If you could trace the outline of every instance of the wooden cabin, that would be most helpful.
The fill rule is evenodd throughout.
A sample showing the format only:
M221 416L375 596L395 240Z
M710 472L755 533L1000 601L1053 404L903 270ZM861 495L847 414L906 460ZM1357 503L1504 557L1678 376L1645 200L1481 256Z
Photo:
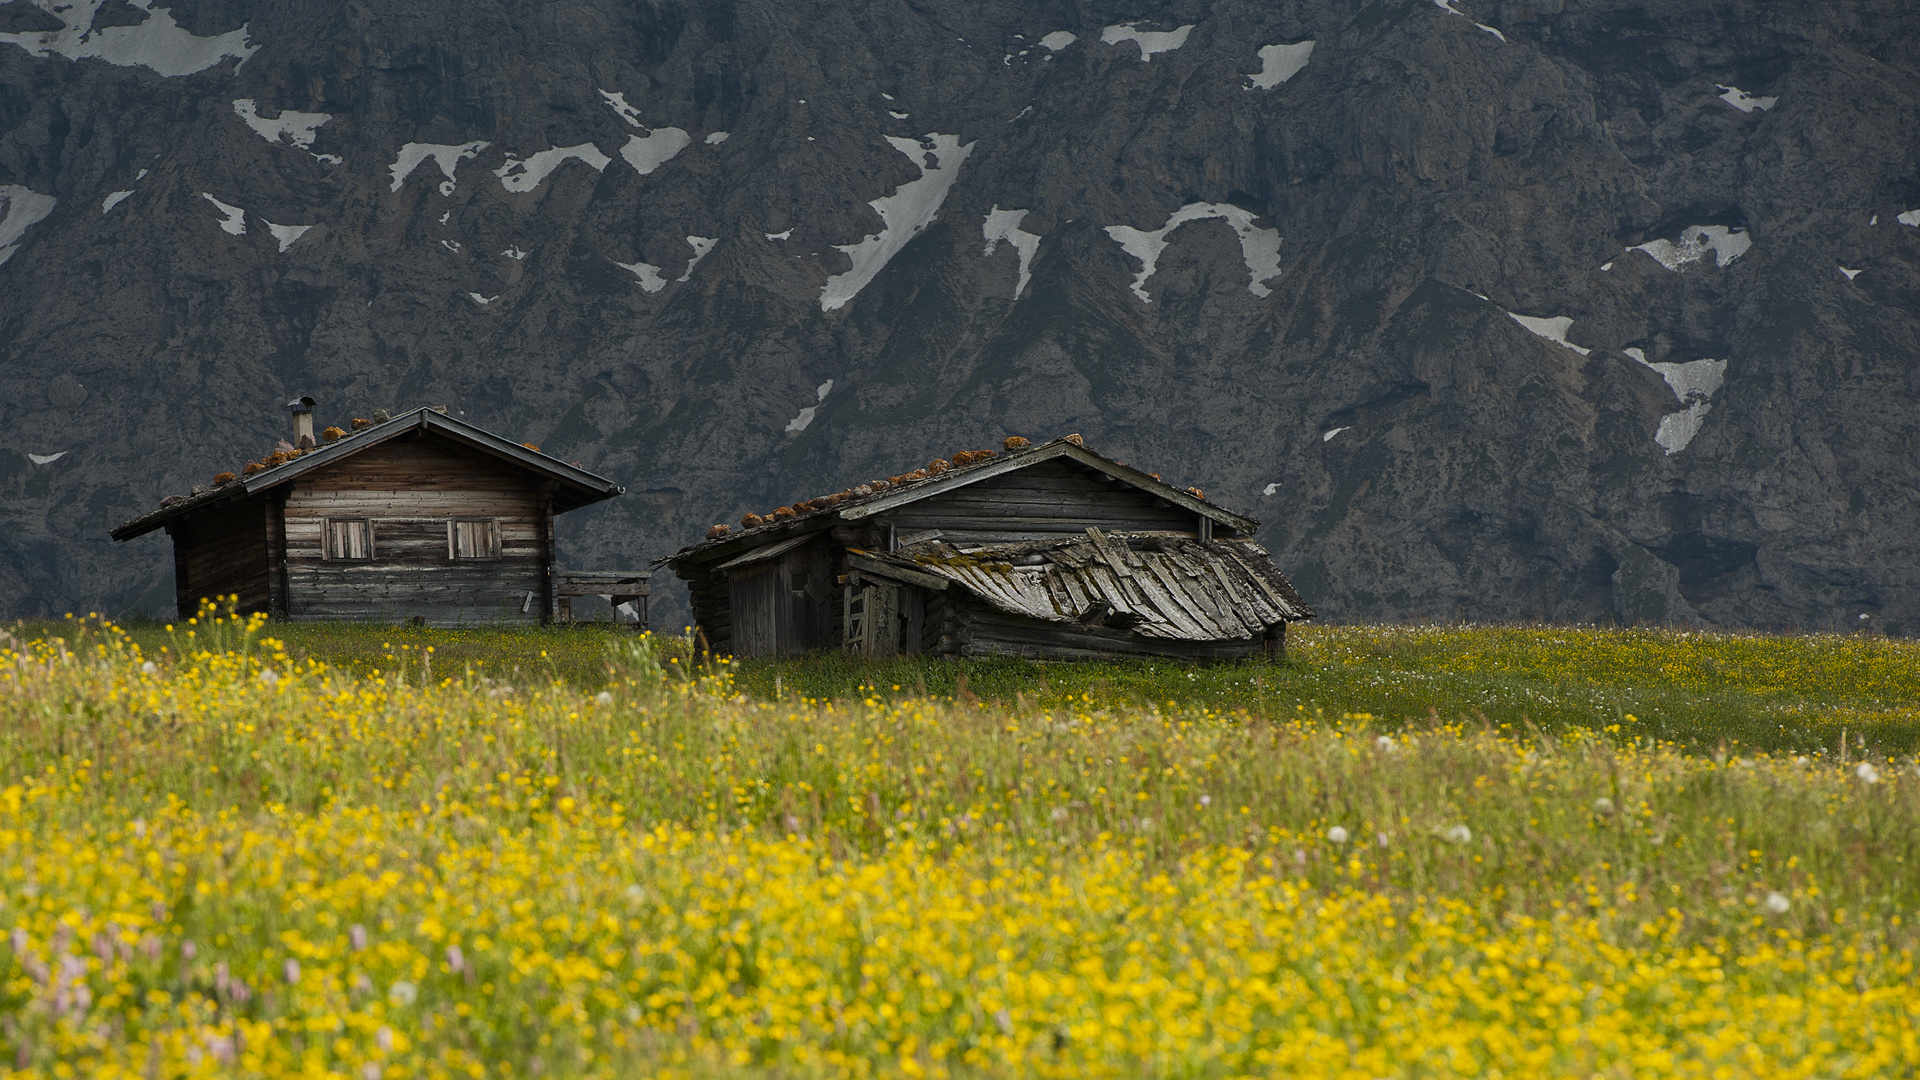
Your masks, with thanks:
M769 520L748 515L744 532L717 525L705 541L664 560L689 587L697 627L714 653L750 657L836 648L876 655L1010 656L1064 660L1146 655L1208 660L1280 655L1287 623L1313 614L1253 535L1259 523L1085 448L1076 435L1042 445L962 455L963 465L939 460L923 470L779 509Z
M614 482L426 407L346 432L330 428L317 444L311 429L311 398L295 401L295 443L188 496L169 496L158 509L114 528L112 538L122 542L163 528L173 538L177 605L182 618L197 610L201 599L237 595L240 612L261 612L296 621L421 621L436 626L549 622L585 587L618 601L645 601L647 573L601 572L586 586L555 569L554 516L621 494Z

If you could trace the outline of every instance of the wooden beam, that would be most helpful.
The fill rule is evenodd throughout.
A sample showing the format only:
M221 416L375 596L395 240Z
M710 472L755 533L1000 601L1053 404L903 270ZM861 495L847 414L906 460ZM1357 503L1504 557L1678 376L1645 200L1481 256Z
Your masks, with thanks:
M949 586L949 579L917 570L906 569L891 562L879 560L859 551L849 550L846 557L849 568L935 591L943 591Z

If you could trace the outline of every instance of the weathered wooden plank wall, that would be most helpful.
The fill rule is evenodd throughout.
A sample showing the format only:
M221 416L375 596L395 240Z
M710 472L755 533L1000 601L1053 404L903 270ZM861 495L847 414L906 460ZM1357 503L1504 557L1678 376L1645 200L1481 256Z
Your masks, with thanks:
M902 507L880 516L900 537L937 528L949 542L999 543L1085 532L1091 526L1106 531L1197 531L1197 515L1183 508L1166 504L1135 488L1110 484L1063 461L1052 461L982 481Z
M181 619L195 614L202 598L218 599L238 594L238 610L244 613L267 612L272 601L266 533L268 528L267 497L258 496L214 507L180 520L170 527L176 554L176 602Z
M540 622L550 610L546 500L530 480L488 458L427 438L377 446L296 481L284 506L289 617L296 620L389 620L420 616L435 624ZM374 557L363 561L330 560L324 550L323 523L328 517L369 519ZM493 517L498 524L499 558L454 560L448 536L450 520Z
M957 596L948 597L946 628L940 651L953 656L1005 656L1032 659L1077 660L1119 656L1163 656L1194 660L1233 660L1247 658L1260 649L1260 641L1244 640L1192 642L1140 638L1113 628L1049 623L1008 614L974 599Z
M775 558L727 570L729 591L728 645L735 656L789 655L839 645L835 632L839 591L834 582L834 560L828 537L824 534ZM709 644L713 645L714 630L708 629Z

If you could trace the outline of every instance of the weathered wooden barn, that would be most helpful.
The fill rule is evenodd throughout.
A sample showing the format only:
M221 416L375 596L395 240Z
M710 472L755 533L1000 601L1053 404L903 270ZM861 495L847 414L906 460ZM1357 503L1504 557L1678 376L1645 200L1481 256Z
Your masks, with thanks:
M544 623L563 613L583 589L645 604L647 573L599 572L570 578L555 567L554 516L621 494L614 482L429 408L356 423L356 430L327 429L320 444L312 436L309 398L295 402L295 440L239 475L226 473L188 497L171 496L158 508L111 531L118 542L163 529L173 538L177 605L183 616L197 610L200 599L238 595L238 609L296 620L398 621L417 618L431 625Z
M717 525L706 540L664 560L688 584L697 625L714 652L742 656L783 655L830 647L874 654L1004 655L1050 660L1153 655L1203 660L1280 654L1287 623L1313 614L1252 535L1259 523L1085 448L1076 435L1042 445L971 453L897 477L744 519L745 532Z

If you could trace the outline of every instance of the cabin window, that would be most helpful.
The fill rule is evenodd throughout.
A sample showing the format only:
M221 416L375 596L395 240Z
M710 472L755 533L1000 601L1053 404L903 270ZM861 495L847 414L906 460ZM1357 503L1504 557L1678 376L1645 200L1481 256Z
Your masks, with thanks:
M372 530L369 520L364 518L329 518L324 521L325 558L330 560L349 561L370 560L373 556Z
M449 521L449 556L455 560L497 558L500 552L499 531L496 518L468 518Z
M807 571L795 571L790 574L790 591L804 593L809 585L810 579Z

